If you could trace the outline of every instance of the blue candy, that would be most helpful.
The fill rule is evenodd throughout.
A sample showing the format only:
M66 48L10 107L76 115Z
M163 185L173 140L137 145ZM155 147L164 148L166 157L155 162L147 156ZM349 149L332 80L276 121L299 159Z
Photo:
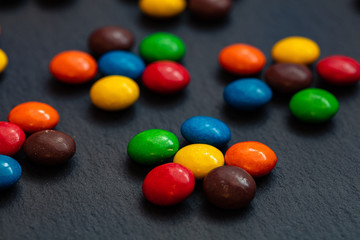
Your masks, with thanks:
M235 108L241 110L253 110L258 108L264 105L269 102L272 97L272 91L268 85L262 81L258 79L254 78L243 79L237 80L229 84L225 89L223 93L223 96L226 103Z
M124 51L111 51L101 56L98 62L98 66L100 71L105 75L119 75L128 77L132 79L136 79L140 77L145 69L145 65L142 59L136 55L132 53Z
M188 142L193 143L202 143L220 147L224 145L230 141L231 137L231 132L228 126L223 122L215 118L204 116L197 116L189 119L184 122L181 127L181 132L183 136Z
M8 188L14 184L20 179L22 171L21 167L17 161L10 157L4 155L0 155L0 190L3 190Z

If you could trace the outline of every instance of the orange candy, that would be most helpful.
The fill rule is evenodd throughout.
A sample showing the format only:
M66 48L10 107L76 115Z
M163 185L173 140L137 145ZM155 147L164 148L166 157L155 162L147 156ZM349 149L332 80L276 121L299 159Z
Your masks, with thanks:
M51 129L55 127L59 121L59 115L57 111L49 105L44 103L38 102L26 102L21 104L20 104L13 108L10 112L8 116L8 121L16 124L26 132L30 133L38 131L43 130Z
M230 147L225 154L225 161L226 165L236 166L241 168L245 170L254 177L259 177L263 176L267 174L275 167L277 160L276 156L272 149L265 145L259 142L253 141L247 141L238 143Z
M226 47L220 52L219 57L219 61L221 66L226 70L234 74L243 75L249 75L258 73L262 70L266 62L266 58L264 54L257 48L247 44L234 44Z
M96 61L92 56L87 53L80 51L70 50L72 51L65 51L60 53L53 58L50 63L50 71L55 78L62 82L73 84L79 84L87 82L91 80L96 75L97 71L97 65Z

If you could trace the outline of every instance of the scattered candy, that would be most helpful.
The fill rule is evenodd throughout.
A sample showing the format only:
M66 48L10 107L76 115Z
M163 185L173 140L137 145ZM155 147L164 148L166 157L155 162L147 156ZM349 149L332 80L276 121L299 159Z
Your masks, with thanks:
M127 77L121 76L108 76L102 78L93 84L90 90L90 97L93 104L97 107L104 110L109 111L115 111L122 110L131 106L138 100L139 96L139 88L136 82L131 79Z
M244 170L238 167L232 166L224 166L213 169L206 177L203 182L203 188L205 195L209 202L213 204L218 207L226 209L235 209L242 208L248 206L254 197L256 192L256 185L255 181L251 175Z
M31 101L32 102L26 102L18 105L11 110L8 116L8 121L17 125L24 131L30 133L42 130L51 129L57 125L59 121L59 114L54 108L49 105L44 103Z
M143 39L141 43L139 48L140 54L146 61L151 62L162 60L179 61L185 54L186 48L184 43L181 39L176 36L172 34L168 33L158 32L160 33L155 33L150 35Z
M294 63L306 65L310 64L316 61L320 54L320 49L318 45L312 40L308 38L296 36L292 36L283 39L279 41L273 46L272 51L272 55L273 59L277 62Z
M210 145L204 144L191 144L180 149L176 154L173 160L174 163L180 164L192 171L196 179L202 179L213 169L224 165L224 157L221 151L214 147Z
M0 191L3 190L7 189L15 184L20 179L22 171L21 167L17 161L12 158L8 156L2 155L0 155Z
M274 90L283 93L294 93L305 88L309 87L312 82L313 75L309 68L305 66L300 64L288 63L279 63L270 67L266 72L265 79L266 77L266 83Z
M292 113L295 117L303 121L316 123L319 122L323 122L333 117L337 112L339 108L339 104L337 100L334 95L327 91L322 89L314 88L310 88L308 89L304 89L297 93L291 98L289 106Z
M221 66L226 70L234 74L241 75L248 75L255 74L261 71L266 63L266 59L264 54L257 48L253 46L246 44L234 44L223 48L219 55L219 61Z
M253 141L247 141L235 144L229 148L225 154L225 161L226 165L235 166L239 167L247 171L251 176L256 177L261 177L267 175L275 166L277 162L277 157L272 149L265 145L259 142Z
M157 167L150 171L145 178L142 187L143 193L146 199L150 202L157 205L164 206L174 205L184 200L193 192L195 185L195 181L193 173L185 167L179 164L173 163L168 163Z
M21 148L25 140L25 134L21 128L17 125L13 123L5 122L0 122L0 155L4 155L11 156L17 153Z
M217 119L212 117L202 116L198 116L187 119L182 125L181 128L181 132L183 136L188 142L193 143L202 143L212 145L216 147L220 147L223 146L229 142L231 138L231 132L228 126L223 122Z
M51 60L49 68L52 75L58 80L65 83L72 84L81 84L89 81L93 79L97 72L97 65L96 61L92 56L87 53L81 51L71 50L62 52L57 55Z
M26 139L23 149L26 156L32 161L38 164L47 165L54 165L63 164L69 161L76 152L76 146L74 140L68 135L62 132L54 130L43 130L45 131L40 131L33 134Z
M180 14L181 13L185 10L186 6L186 0L140 0L139 3L139 7L142 12L147 15L153 17L162 18L166 18L173 17Z
M91 33L88 42L89 47L91 51L97 55L101 55L107 52L115 50L130 50L134 43L134 37L132 33L128 30L124 28L120 27L112 26L106 26L97 29Z
M1 49L0 50L0 73L2 73L6 68L8 64L8 58L5 52Z
M187 70L181 65L175 62L169 61L157 61L147 66L142 76L142 81L145 86L152 91L164 94L169 94L177 92L182 90L189 84L190 80L190 76Z
M232 0L189 0L189 9L192 14L199 17L206 19L216 19L224 17L229 14L230 11L232 6Z
M124 51L120 51L112 51L108 52L101 56L98 62L100 72L106 75L119 75L128 77L132 79L136 79L140 77L143 72L145 68L145 65L141 58L134 54L129 52Z
M172 133L168 131L159 129L151 129L142 132L133 137L129 143L127 149L128 154L131 159L138 163L148 165L159 164L173 156L177 152L179 148L179 142L177 137Z
M270 101L272 97L272 92L269 86L260 80L253 78L243 79L237 80L233 82L226 86L224 90L223 95L225 102L230 105L230 106L239 110L254 110L264 105Z
M346 56L334 55L335 56L330 56L323 59L318 63L316 68L317 72L322 79L330 83L340 85L352 84L358 82L360 79L360 63L354 59Z

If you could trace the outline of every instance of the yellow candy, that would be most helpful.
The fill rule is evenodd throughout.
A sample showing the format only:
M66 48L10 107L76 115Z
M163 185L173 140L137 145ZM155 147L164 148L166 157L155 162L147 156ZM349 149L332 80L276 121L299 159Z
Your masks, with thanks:
M91 88L90 93L90 97L93 104L99 108L104 110L111 111L115 111L124 109L132 105L136 102L139 97L139 88L136 82L131 79L127 77L121 76L114 76L110 76L104 77L97 81Z
M318 45L312 40L304 37L293 36L289 37L283 39L279 41L273 46L272 51L272 55L273 59L277 62L292 63L307 65L312 63L316 61L320 54L320 50Z
M186 146L179 150L176 154L174 158L173 162L180 164L192 171L196 179L202 179L213 169L224 165L224 157L221 151L214 147L210 145L204 144L192 144L187 146Z
M142 12L149 16L162 18L171 17L175 16L183 12L186 6L186 1L184 0L140 0L139 5L140 8Z
M1 48L0 51L0 73L2 73L5 69L8 63L8 59L6 54L5 53Z

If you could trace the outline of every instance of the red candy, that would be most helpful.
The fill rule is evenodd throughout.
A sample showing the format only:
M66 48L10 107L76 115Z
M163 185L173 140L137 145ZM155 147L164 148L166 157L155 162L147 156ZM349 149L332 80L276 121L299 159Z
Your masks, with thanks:
M144 85L149 89L155 92L166 94L177 92L185 88L189 84L190 80L190 76L187 70L181 65L175 62L169 61L157 61L147 66L142 76L142 80Z
M25 140L25 135L22 129L17 125L13 123L5 122L0 122L0 155L4 155L11 156L17 153L21 148Z
M346 56L334 55L335 56L330 56L323 59L318 63L316 69L320 77L326 81L333 84L342 85L350 84L355 83L360 80L360 66L359 62L352 58Z
M155 168L148 173L143 183L142 187L143 193L146 199L152 203L158 205L163 206L167 206L176 204L184 200L191 194L194 189L195 185L195 179L193 173L189 170L181 165L176 163L170 163L162 165Z

